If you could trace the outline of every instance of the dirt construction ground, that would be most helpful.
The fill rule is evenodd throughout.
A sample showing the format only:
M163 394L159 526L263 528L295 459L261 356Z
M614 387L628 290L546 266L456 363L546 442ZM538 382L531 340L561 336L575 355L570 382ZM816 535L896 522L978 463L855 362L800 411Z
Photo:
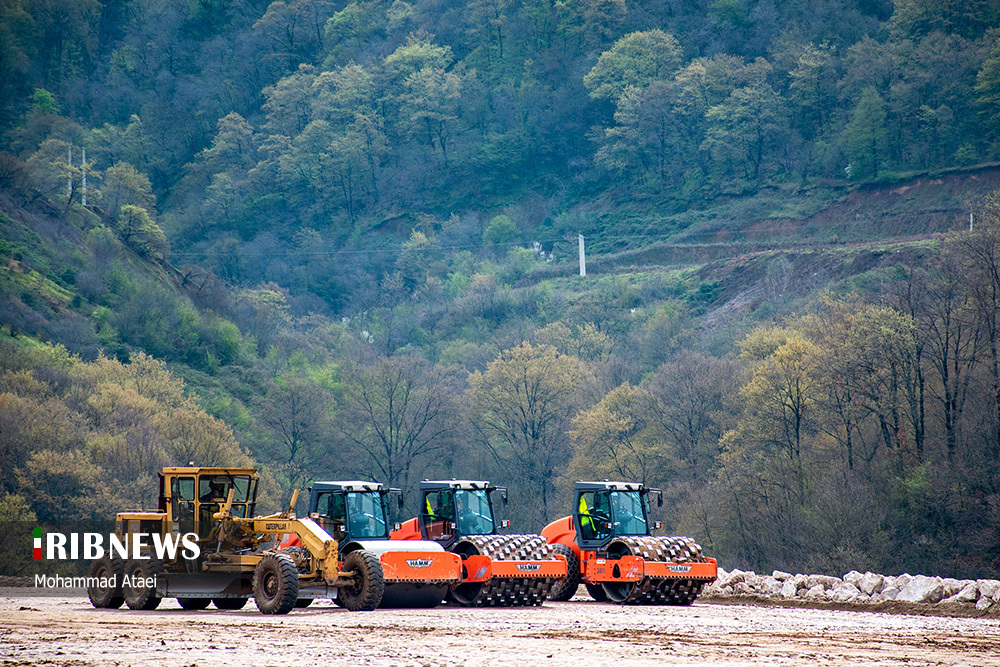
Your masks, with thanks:
M171 599L152 612L93 609L85 597L43 597L14 595L0 592L0 665L151 665L247 667L253 665L483 665L533 667L540 665L615 666L650 664L775 665L1000 665L1000 620L993 618L963 618L697 602L691 607L620 607L581 599L562 603L547 602L542 608L397 610L349 613L324 600L285 616L262 616L251 601L243 611L184 611Z

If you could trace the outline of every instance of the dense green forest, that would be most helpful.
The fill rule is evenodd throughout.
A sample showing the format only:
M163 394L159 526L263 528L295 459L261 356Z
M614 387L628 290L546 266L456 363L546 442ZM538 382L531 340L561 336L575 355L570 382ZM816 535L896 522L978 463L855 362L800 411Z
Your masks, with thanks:
M1000 183L1000 3L996 0L336 0L105 0L2 0L0 15L0 512L13 519L103 519L126 506L153 503L156 470L165 464L258 464L265 473L267 510L313 479L367 476L405 489L410 512L417 481L428 476L487 478L510 487L514 527L526 532L566 513L573 479L618 477L663 487L666 530L695 537L726 566L842 572L848 569L993 577L1000 566L1000 200L990 194ZM577 234L586 236L593 274L575 277Z

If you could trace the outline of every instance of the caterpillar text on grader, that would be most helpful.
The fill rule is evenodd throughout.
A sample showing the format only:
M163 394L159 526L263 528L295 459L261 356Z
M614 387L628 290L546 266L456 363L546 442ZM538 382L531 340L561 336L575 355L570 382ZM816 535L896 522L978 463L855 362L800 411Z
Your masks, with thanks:
M654 493L662 505L662 496L659 490L646 488L642 484L604 481L600 482L576 482L574 490L574 514L551 523L543 529L542 535L568 561L568 576L552 591L551 600L569 600L575 593L579 583L584 583L591 596L600 601L610 600L620 604L657 604L690 605L705 585L717 579L717 565L714 559L704 557L700 546L687 537L659 537L651 535L649 494Z
M294 492L290 507L280 514L254 517L258 478L256 469L168 467L161 473L158 511L120 512L116 518L116 535L127 544L138 533L164 537L195 533L200 552L196 559L185 559L176 552L161 560L149 553L140 558L123 559L114 553L92 561L89 574L95 584L87 590L94 607L116 608L125 603L132 609L155 609L163 598L175 597L184 609L203 609L213 602L219 609L241 609L252 595L260 611L266 614L287 614L302 598L333 597L348 610L372 610L380 605L383 589L383 573L379 557L360 548L340 560L337 541L311 519L295 517L292 511L299 492ZM277 535L296 534L302 547L294 554L284 553L275 549Z
M385 586L380 607L435 607L443 601L452 585L462 580L462 561L458 555L448 552L438 543L430 541L392 541L389 536L388 509L390 495L399 493L399 489L387 489L380 483L361 481L324 481L313 483L309 490L308 515L338 540L340 556L345 558L360 550L378 555L383 570ZM293 538L282 542L294 549L299 540Z
M536 535L499 535L494 512L493 495L497 490L506 501L506 490L491 486L487 481L452 480L448 481L424 481L420 483L422 513L391 533L392 540L429 540L462 557L462 581L450 589L449 598L462 606L521 606L542 604L555 584L566 576L566 564L564 559L555 555L544 539Z

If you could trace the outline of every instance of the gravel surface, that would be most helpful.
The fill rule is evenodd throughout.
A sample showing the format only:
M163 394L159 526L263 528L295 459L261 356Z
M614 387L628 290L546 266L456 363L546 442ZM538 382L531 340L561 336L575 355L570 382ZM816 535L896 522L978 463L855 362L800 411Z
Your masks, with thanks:
M251 601L243 611L184 611L171 599L152 612L93 609L85 598L18 596L0 593L0 665L184 665L241 667L255 665L403 665L428 666L481 665L523 667L572 664L576 667L651 664L774 665L1000 665L1000 619L966 618L697 602L692 607L621 607L578 598L566 603L547 602L542 608L391 610L349 613L324 600L285 616L262 616Z

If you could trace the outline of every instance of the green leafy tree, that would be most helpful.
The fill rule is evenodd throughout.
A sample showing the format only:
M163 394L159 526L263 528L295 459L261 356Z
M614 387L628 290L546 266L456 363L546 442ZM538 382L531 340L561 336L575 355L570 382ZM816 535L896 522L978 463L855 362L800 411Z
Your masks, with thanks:
M660 30L630 33L617 41L611 49L603 53L594 67L584 78L584 83L591 97L598 99L618 99L629 86L641 88L656 80L670 80L680 65L682 53L680 45L673 36Z
M169 254L169 245L162 230L152 219L145 208L125 203L121 208L115 225L123 240L141 254L154 258L166 260Z
M479 440L511 478L523 479L539 496L541 503L532 518L535 524L550 519L549 504L554 490L553 479L570 454L569 434L572 417L578 409L583 407L594 381L592 374L577 358L560 354L552 346L523 344L504 351L481 373L477 371L470 376L468 396L471 421Z
M980 114L988 128L995 134L1000 132L1000 37L992 45L990 52L976 76L975 92L977 96L977 101L980 107Z
M418 358L401 356L393 358L380 358L370 363L356 363L346 371L338 426L344 438L359 449L373 474L391 485L409 490L413 476L448 448L450 435L458 425L454 415L455 390L452 381L438 369Z
M709 109L706 114L707 128L705 145L723 163L733 163L742 169L743 177L756 182L761 175L761 171L773 156L777 143L786 131L788 121L784 100L767 83L759 83L734 90L726 101Z
M459 116L459 104L463 87L463 80L457 74L440 69L427 67L411 74L404 83L404 93L401 98L402 106L400 112L401 121L411 135L425 140L432 150L440 150L444 164L448 165L448 147L457 127Z
M874 87L868 86L863 92L842 135L842 142L845 154L849 161L849 177L857 179L878 176L880 167L887 159L888 145L887 110L885 102Z
M516 223L509 216L500 214L492 218L483 233L483 242L487 244L496 245L506 245L513 241L519 233Z
M662 478L665 467L669 466L669 452L662 445L662 434L657 430L650 404L652 398L646 390L626 383L608 392L596 406L580 412L574 419L572 432L573 457L570 461L566 477L575 479L596 477L628 480L649 484Z
M263 108L267 118L264 128L267 133L274 135L283 135L287 137L293 137L303 131L312 119L312 113L314 101L314 87L317 77L313 66L302 63L294 73L281 79L275 85L266 87L263 91L265 98Z
M148 210L155 210L156 199L152 192L152 186L148 178L129 163L119 162L104 171L99 199L108 217L114 219L118 217L124 205L132 205Z

